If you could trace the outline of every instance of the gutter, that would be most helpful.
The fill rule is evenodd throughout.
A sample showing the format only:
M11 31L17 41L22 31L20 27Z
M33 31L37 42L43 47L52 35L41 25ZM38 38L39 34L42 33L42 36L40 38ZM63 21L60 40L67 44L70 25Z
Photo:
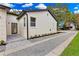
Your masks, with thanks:
M29 40L29 29L28 26L29 28L28 23L28 14L26 14L27 18L27 40Z

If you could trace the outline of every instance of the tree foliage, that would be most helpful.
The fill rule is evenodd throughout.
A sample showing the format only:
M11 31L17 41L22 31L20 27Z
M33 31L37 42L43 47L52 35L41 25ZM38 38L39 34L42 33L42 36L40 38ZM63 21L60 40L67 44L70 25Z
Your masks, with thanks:
M76 18L73 13L70 12L67 7L59 8L57 7L56 9L54 6L54 8L50 6L48 6L48 8L55 16L58 23L63 20L64 20L64 24L66 27L66 23L71 22L75 23L75 18Z

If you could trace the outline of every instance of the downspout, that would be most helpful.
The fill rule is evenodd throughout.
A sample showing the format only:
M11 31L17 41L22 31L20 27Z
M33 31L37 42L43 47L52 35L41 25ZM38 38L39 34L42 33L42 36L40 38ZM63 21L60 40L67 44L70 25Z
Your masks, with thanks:
M26 12L27 20L27 40L29 40L29 29L28 26L29 28L28 23L28 14Z

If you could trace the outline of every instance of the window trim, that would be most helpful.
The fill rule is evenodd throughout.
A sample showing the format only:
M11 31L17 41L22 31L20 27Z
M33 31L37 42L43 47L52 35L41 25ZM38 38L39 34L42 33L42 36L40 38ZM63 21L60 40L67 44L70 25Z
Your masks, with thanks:
M30 26L32 27L36 27L36 18L34 17L30 17ZM32 25L33 24L35 25Z

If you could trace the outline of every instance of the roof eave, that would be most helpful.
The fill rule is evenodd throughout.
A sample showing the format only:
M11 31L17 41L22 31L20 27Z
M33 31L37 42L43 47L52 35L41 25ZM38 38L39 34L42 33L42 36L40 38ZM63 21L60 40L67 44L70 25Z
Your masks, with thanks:
M19 15L11 12L7 12L7 14L9 14L17 16Z
M26 14L26 11L23 10L18 16L17 19L19 20L22 16Z
M0 4L0 8L6 9L4 8L11 9L10 7L3 5Z

